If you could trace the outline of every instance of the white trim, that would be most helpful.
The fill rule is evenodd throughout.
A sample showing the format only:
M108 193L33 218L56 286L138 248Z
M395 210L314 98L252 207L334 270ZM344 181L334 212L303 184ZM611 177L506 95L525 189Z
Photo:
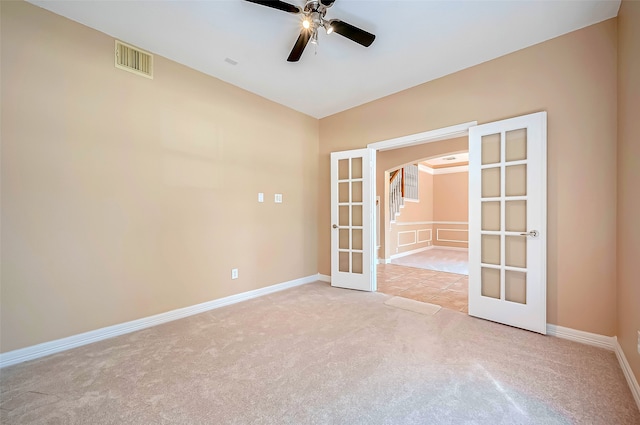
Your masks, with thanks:
M621 347L616 336L611 337L587 332L559 326L551 324L547 324L547 335L569 340L580 343L594 346L612 351L614 351L638 408L640 410L640 387Z
M417 243L429 242L432 241L432 229L418 229L417 232ZM421 240L420 237L420 232L428 232L429 234L428 239L425 239Z
M433 245L434 248L438 249L456 251L463 251L468 252L468 248L466 247L453 247L449 246Z
M464 166L459 166L442 168L438 168L433 170L433 174L435 175L439 175L457 173L468 172L469 168L468 165L462 165Z
M404 201L404 202L419 203L420 201L419 199L415 199L407 198L405 196ZM401 208L404 208L404 205L402 205Z
M416 244L417 239L416 236L416 230L411 230L413 231L402 231L397 233L397 247L400 247L412 245ZM413 234L413 242L410 243L400 244L400 235L403 234L407 234L405 233L409 233Z
M611 351L615 350L615 337L606 336L583 331L573 329L551 324L547 324L546 329L547 335L548 335L577 342L606 349Z
M617 339L617 337L613 337L614 349L617 358L619 362L624 375L630 388L632 394L635 400L639 410L640 410L640 386L636 378Z
M331 283L331 276L318 273L318 280L324 282Z
M420 172L424 172L433 175L435 170L421 163L419 164L418 165L418 169Z
M463 243L468 243L468 240L459 240L441 239L439 236L439 231L451 231L466 232L468 235L468 230L466 229L455 229L439 228L437 229L436 230L436 241L444 242Z
M385 259L387 258L378 258L377 260L377 264L390 264L391 262L391 258Z
M468 165L455 166L451 167L435 168L435 169L421 163L417 165L420 172L424 172L433 175L449 174L454 173L468 172Z
M305 284L324 279L324 275L315 274L309 276L237 294L214 300L138 319L51 341L15 350L0 354L0 368L39 358L95 342L122 335L215 309Z
M406 222L394 223L398 226L419 225L445 224L448 225L468 225L468 222L440 221L418 221L414 222ZM461 230L463 229L458 229Z
M468 129L477 125L477 121L473 121L465 123L438 129L425 132L400 137L383 141L376 142L368 144L367 147L373 149L383 151L403 147L411 146L459 137L468 136Z
M394 259L398 258L403 257L421 252L435 248L432 246L427 246L429 247L425 247L416 249L409 251L404 252L391 255L390 260L389 258L389 263Z

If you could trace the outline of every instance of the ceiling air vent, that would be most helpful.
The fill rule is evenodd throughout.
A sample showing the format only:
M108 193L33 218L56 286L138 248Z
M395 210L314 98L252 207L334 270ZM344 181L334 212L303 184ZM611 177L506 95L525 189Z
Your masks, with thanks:
M115 66L118 68L152 79L153 79L153 55L135 47L116 40L115 43Z

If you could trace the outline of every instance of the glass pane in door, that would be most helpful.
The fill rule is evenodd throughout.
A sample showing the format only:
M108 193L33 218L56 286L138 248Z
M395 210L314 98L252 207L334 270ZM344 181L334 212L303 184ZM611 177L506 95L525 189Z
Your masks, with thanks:
M505 217L506 225L506 231L515 232L526 232L526 201L522 200L517 200L515 201L506 201L505 204L506 219Z
M348 249L350 248L349 243L349 230L347 229L339 229L339 249Z
M338 180L344 180L349 178L349 159L342 159L338 161Z
M487 135L482 137L482 145L481 149L482 159L482 165L491 164L500 162L501 144L501 134L497 134Z
M342 272L348 272L350 271L349 252L341 252L343 251L339 252L339 271Z
M482 248L481 262L485 264L489 264L500 265L500 235L481 235L481 250Z
M352 255L352 273L362 274L363 272L363 261L362 252L353 252Z
M526 252L527 236L505 236L505 249L506 265L512 267L526 268Z
M362 229L353 229L352 232L352 248L356 250L362 250L363 248L363 238Z
M360 179L363 177L362 172L362 158L354 158L352 159L351 168L351 178L354 179Z
M500 299L501 296L500 291L500 269L488 268L483 267L481 270L481 294L484 296L493 298Z
M516 303L526 304L526 273L515 271L506 270L505 273L505 298L507 301L518 302Z
M362 181L352 182L352 199L350 199L354 202L362 202L363 198Z
M506 161L512 161L525 160L527 157L527 136L526 129L519 129L515 130L506 132L506 143L505 147L506 151Z
M338 221L339 226L349 226L350 222L349 213L349 206L339 206L338 209Z
M345 203L349 202L349 184L344 182L338 184L338 199L339 203Z
M502 170L498 167L493 168L487 168L482 170L482 198L493 197L499 197L501 192L500 184L501 180L500 174Z
M506 167L506 196L522 196L526 195L526 165L522 164L523 165L518 165L510 166Z
M353 205L352 208L352 225L355 226L362 226L363 220L363 218L362 205Z
M500 201L489 201L487 202L482 202L482 208L481 212L482 216L481 220L482 226L482 230L491 231L499 231L501 226L500 225Z

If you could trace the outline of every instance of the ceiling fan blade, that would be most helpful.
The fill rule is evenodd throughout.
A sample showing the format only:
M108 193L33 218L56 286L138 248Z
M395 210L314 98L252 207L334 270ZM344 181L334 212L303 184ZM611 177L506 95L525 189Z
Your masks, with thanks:
M366 47L368 47L372 44L375 39L375 35L340 20L335 19L330 21L330 25L333 29L333 31L353 41Z
M300 34L287 60L289 62L297 62L300 58L308 42L311 37L310 31L303 29Z
M332 6L335 1L336 0L320 0L320 2L323 6L327 7L327 8Z
M245 0L245 1L265 6L269 7L290 13L297 14L302 11L300 7L278 0Z

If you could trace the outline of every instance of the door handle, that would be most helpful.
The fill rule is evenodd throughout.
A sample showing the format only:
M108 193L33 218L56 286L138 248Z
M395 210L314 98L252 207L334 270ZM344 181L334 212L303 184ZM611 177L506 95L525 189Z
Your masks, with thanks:
M338 229L340 227L338 225L334 224L331 226L335 229Z
M534 238L538 236L539 236L539 232L536 230L532 230L526 233L520 233L520 236L529 236Z

